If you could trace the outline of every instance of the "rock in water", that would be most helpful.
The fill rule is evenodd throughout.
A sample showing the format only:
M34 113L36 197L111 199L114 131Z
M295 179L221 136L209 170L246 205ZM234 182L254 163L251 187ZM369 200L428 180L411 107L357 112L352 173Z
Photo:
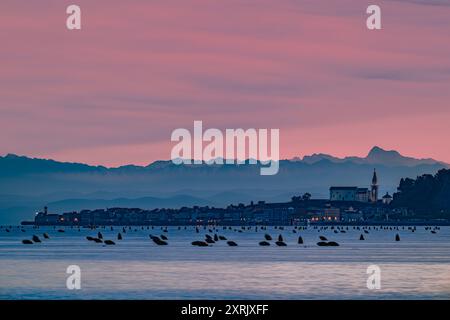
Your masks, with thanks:
M395 241L400 241L400 237L399 234L396 234L395 239Z
M270 243L266 241L262 241L258 243L260 244L258 245L263 246L270 246Z
M237 246L237 243L233 241L227 241L228 246Z
M106 240L103 242L107 245L115 245L115 242L111 240Z
M363 234L361 234L359 240L365 240Z
M336 242L332 241L328 242L322 241L320 242L318 242L317 245L320 246L338 246L340 245Z
M26 244L32 244L34 243L30 240L26 239L21 241L23 242L21 243Z
M277 241L275 242L277 246L287 246L285 242L281 241Z
M299 236L298 240L298 244L303 244L303 240L301 236Z
M41 241L39 237L35 235L34 234L32 238L33 242L37 243L40 243Z
M201 241L196 241L192 242L192 245L195 246L204 247L208 246L208 243Z

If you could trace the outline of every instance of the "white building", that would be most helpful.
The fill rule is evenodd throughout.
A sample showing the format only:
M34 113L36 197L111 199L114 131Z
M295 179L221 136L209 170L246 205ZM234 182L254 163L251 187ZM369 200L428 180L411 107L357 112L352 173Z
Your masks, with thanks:
M334 186L330 188L330 201L350 201L367 202L371 202L376 203L378 200L378 180L377 175L374 169L371 188L360 188L352 186L342 186L338 187Z
M389 196L389 194L387 191L386 195L383 196L382 199L383 204L389 205L392 202L393 198L390 194Z

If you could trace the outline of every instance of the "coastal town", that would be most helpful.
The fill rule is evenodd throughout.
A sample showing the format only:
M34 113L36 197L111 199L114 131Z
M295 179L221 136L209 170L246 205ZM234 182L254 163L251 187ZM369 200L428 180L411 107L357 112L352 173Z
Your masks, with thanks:
M248 204L241 203L221 208L205 206L182 207L177 209L163 208L154 209L126 208L110 208L90 210L82 210L78 212L68 212L60 214L49 213L47 206L42 212L36 214L34 221L22 222L24 224L41 226L48 225L73 226L124 225L296 225L319 224L368 224L405 222L410 220L413 224L414 218L406 208L391 207L393 197L387 193L380 198L377 173L374 171L370 187L364 188L353 186L331 186L329 199L313 199L309 193L292 197L291 201L282 203L268 203L264 201L252 202Z

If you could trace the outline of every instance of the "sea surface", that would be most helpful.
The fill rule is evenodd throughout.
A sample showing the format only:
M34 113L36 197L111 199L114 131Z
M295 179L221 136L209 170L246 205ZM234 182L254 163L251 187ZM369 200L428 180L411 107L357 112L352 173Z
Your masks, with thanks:
M0 299L450 299L450 227L442 227L434 234L420 226L415 232L401 227L397 230L374 230L374 226L366 233L352 227L344 228L345 233L310 228L293 233L293 227L285 227L283 231L270 226L265 230L247 230L238 232L239 227L223 230L221 226L216 232L201 228L197 234L194 227L169 227L166 233L160 227L150 228L133 227L122 232L122 227L90 229L65 227L62 233L51 227L31 228L13 227L7 233L4 227L0 229ZM193 240L203 240L206 233L213 235L217 233L237 243L237 247L229 247L224 240L207 247L197 247L190 245ZM66 285L67 278L71 275L66 272L69 265L78 265L81 271L81 290L69 290ZM371 264L380 267L380 289L367 289L367 269ZM271 246L262 247L257 244L263 240L266 232L275 239L281 234L288 246L279 248L271 240ZM115 240L116 245L107 246L86 240L86 236L96 237L99 230L105 239ZM320 234L339 243L339 247L317 247ZM149 234L168 236L168 246L158 246L150 240ZM35 234L42 238L42 243L27 245L22 244L22 239L30 239ZM297 244L299 234L304 239L304 245ZM43 232L49 233L50 239L43 239ZM123 240L117 240L118 231L122 233ZM394 236L398 233L401 239L397 243ZM364 241L359 240L361 233L366 237Z

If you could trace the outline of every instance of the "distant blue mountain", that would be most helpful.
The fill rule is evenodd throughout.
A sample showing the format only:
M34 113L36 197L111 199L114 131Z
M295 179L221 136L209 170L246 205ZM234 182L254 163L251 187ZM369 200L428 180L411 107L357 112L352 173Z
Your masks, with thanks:
M175 165L170 161L157 161L145 166L130 165L113 168L24 157L10 154L0 158L0 223L19 221L27 217L31 220L33 212L48 204L51 210L62 211L78 210L82 208L124 206L152 208L157 206L172 207L188 206L196 204L222 206L233 203L263 200L270 201L287 201L292 196L308 192L317 198L328 197L328 189L332 185L369 186L374 168L377 169L381 192L394 192L402 177L414 177L427 173L434 173L443 168L449 168L448 164L431 159L416 159L403 156L396 151L387 151L375 146L366 157L348 157L340 159L329 155L317 154L299 159L281 160L279 174L272 176L260 176L259 165L179 165Z
M398 151L393 150L387 151L379 147L375 146L370 151L366 157L355 157L355 156L340 158L325 154L314 154L310 156L306 156L301 159L296 159L307 163L312 164L322 160L329 160L330 162L339 163L350 162L356 164L365 164L389 166L407 166L412 167L422 165L441 165L448 168L449 164L429 158L423 159L414 159L416 158L402 156Z

